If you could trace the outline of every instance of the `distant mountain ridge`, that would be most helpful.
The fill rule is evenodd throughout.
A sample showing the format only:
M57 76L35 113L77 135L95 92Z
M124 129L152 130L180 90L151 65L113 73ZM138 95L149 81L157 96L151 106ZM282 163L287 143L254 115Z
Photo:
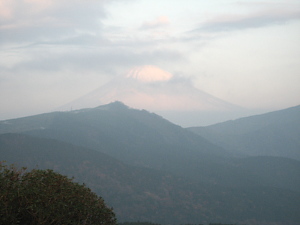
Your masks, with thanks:
M219 222L253 224L254 219L259 224L273 223L282 224L293 223L300 220L299 214L300 182L300 162L296 160L270 156L263 156L240 158L221 147L194 133L177 125L171 123L160 116L145 110L137 110L129 107L120 102L95 107L65 112L56 112L4 121L0 121L0 159L23 166L51 168L76 177L82 182L86 183L100 195L107 199L117 211L123 221L150 221L168 224L200 223Z
M282 156L300 160L300 105L286 109L255 116L248 117L204 127L192 127L187 129L194 132L207 139L213 143L222 147L233 153L256 156L257 155Z
M179 172L182 174L188 173L191 177L195 173L192 166L196 167L209 166L204 162L209 159L212 163L217 163L215 156L221 157L227 157L227 153L222 149L212 144L205 139L176 125L169 122L156 114L150 113L144 110L138 110L132 109L120 102L115 102L109 104L90 109L77 110L66 112L57 112L12 120L5 121L0 124L0 133L20 132L34 136L54 139L100 151L125 162L135 165L159 169L163 168L166 170ZM186 165L179 169L176 164L185 159ZM209 183L210 177L204 177ZM203 162L199 166L199 160ZM172 157L168 157L171 153Z

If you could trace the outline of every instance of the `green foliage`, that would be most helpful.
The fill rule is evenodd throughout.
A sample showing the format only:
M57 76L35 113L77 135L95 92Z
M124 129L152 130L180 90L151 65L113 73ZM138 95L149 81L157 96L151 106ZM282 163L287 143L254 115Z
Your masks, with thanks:
M71 224L116 225L116 220L115 215L112 210L106 206L103 199L99 197L88 188L86 186L75 183L69 178L51 170L33 170L27 173L25 167L19 170L12 166L7 166L0 163L0 224L8 224L15 225L20 224L24 225L59 224Z

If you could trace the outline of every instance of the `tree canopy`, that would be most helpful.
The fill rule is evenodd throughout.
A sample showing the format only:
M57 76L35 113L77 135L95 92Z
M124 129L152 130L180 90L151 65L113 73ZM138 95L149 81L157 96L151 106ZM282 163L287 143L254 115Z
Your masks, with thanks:
M0 162L0 224L8 224L15 225L20 224L24 225L59 224L71 224L116 225L116 220L115 215L112 209L107 207L103 199L95 194L87 187L83 184L78 184L71 179L52 170L43 170L35 169L27 172L25 168L17 169L13 166L7 166Z

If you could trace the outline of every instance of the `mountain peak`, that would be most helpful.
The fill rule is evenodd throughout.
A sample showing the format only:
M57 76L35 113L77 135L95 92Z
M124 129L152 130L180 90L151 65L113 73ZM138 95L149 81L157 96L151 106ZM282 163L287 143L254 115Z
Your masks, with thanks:
M115 101L110 103L109 104L103 105L96 107L96 109L100 109L115 110L122 110L129 109L129 106L125 105L123 102L119 101Z
M142 82L146 83L166 81L170 80L173 76L172 74L157 67L152 65L144 65L146 66L142 66L133 68L127 73L126 78L130 78L135 79Z

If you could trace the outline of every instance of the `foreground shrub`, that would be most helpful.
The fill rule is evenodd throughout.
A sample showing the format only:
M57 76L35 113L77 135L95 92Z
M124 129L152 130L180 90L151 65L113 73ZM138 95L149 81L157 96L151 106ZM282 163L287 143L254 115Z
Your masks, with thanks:
M99 197L84 185L73 182L73 180L51 170L33 170L27 173L25 168L18 170L12 166L9 167L0 163L0 224L9 224L13 225L18 224L26 225L57 224L61 224L66 225L71 224L116 225L116 219L112 209L107 207L103 199Z

